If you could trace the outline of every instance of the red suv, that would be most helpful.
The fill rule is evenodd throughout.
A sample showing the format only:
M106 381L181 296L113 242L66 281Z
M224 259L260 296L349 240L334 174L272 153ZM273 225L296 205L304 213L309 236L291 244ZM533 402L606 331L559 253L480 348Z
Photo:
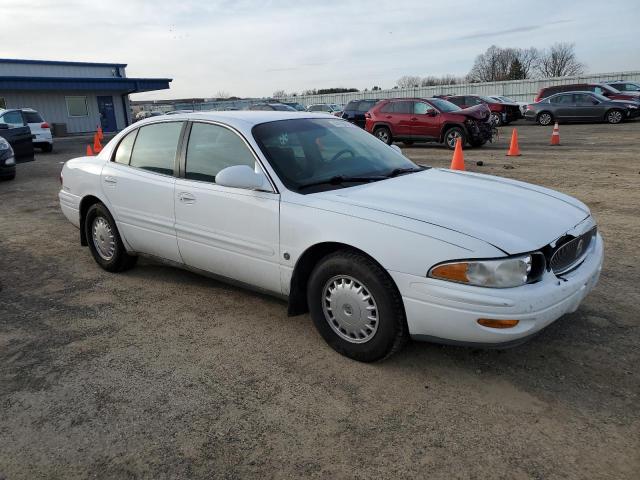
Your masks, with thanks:
M538 102L556 93L582 91L588 91L602 95L612 100L640 101L640 92L632 92L628 91L622 92L610 85L597 83L585 83L581 84L576 84L558 85L542 88L538 93L534 101Z
M486 105L481 105L463 110L448 101L438 98L421 99L417 98L411 99L404 98L383 100L374 105L365 115L366 121L364 129L389 145L394 141L401 141L408 145L417 142L433 142L444 143L448 148L453 149L458 138L462 139L463 144L467 143L473 146L480 146L491 140L493 135L493 126L490 119L490 111Z
M449 95L440 97L449 101L462 108L468 108L477 105L486 104L491 111L491 119L496 126L505 125L511 122L522 118L522 114L520 107L517 103L504 103L488 96L474 95Z

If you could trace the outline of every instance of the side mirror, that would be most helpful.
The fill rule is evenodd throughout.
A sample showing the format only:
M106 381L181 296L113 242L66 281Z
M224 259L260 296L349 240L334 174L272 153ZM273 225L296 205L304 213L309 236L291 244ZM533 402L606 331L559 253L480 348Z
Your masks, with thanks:
M5 123L0 123L0 130L7 130L9 129L9 125Z
M427 116L431 117L435 117L437 114L438 113L434 110L428 110L426 113Z
M240 188L250 190L264 190L271 191L271 187L267 179L263 173L257 173L250 167L246 165L235 165L223 169L216 175L215 180L216 184L223 186L235 188Z

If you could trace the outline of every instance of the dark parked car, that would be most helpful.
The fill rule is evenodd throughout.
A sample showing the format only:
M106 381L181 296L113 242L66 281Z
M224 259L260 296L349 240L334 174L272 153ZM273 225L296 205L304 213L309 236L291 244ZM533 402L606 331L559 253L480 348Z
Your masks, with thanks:
M384 142L390 144L394 141L403 141L407 146L415 142L433 142L444 143L448 148L453 149L458 138L462 139L463 144L467 143L476 147L481 146L492 139L494 128L490 118L490 109L485 105L479 105L466 109L461 109L455 105L445 100L437 98L422 99L418 98L412 99L403 98L379 101L366 115L366 130Z
M362 99L360 100L352 100L346 105L342 112L341 118L345 119L364 129L366 120L365 117L365 113L375 105L379 101L375 99Z
M567 122L578 121L597 122L604 121L614 124L619 123L626 119L635 117L640 114L640 110L635 102L611 100L604 96L595 93L578 91L556 94L541 101L528 105L525 114L525 119L537 122L541 125L548 125L555 121L563 121Z
M15 109L0 110L0 136L6 139L12 148L16 158L21 157L32 157L34 153L33 136L29 127L24 118L21 110Z
M289 106L281 103L262 103L258 104L254 104L250 106L248 110L267 111L289 111L298 112L295 108Z
M301 104L297 102L282 102L282 104L289 106L293 108L297 111L306 111L305 107Z
M630 91L626 92L622 92L610 85L598 83L584 83L580 84L558 85L542 88L538 93L535 99L535 103L557 93L582 91L595 93L606 97L611 100L635 100L636 102L640 101L640 92L636 92Z
M508 123L522 118L520 107L517 103L507 103L487 96L475 95L453 95L449 96L444 96L440 97L464 109L474 106L483 104L488 106L491 112L491 121L497 126L510 124Z
M620 92L624 93L625 92L640 92L640 83L627 81L623 81L619 80L619 81L606 82L606 84L611 86Z
M10 144L4 138L0 136L0 179L7 179L9 180L15 178L16 170L14 153L12 148Z

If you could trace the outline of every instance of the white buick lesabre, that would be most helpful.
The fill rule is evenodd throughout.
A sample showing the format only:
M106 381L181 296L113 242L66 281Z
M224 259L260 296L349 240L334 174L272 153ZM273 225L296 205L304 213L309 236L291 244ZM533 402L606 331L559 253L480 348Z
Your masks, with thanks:
M156 117L128 127L109 142L98 156L72 159L63 166L59 198L63 213L80 231L80 239L101 267L113 273L133 267L139 253L287 298L289 315L309 312L318 330L332 348L361 362L381 359L400 349L408 338L477 346L509 346L524 341L567 312L573 312L598 280L603 260L603 243L588 208L576 199L542 187L487 175L418 166L402 155L397 147L390 147L350 123L321 114L277 112L219 112Z

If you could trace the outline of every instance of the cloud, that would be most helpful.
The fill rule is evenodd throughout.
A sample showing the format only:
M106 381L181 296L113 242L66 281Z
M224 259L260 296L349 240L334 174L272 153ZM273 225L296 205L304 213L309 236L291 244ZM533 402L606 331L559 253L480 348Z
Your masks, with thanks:
M601 29L602 3L594 0L518 2L459 0L452 9L450 1L397 0L390 9L388 1L374 0L265 0L174 0L89 2L77 0L13 2L1 0L3 38L12 40L0 44L0 57L128 63L128 76L173 78L171 90L138 94L133 98L208 97L223 89L239 96L269 96L276 90L296 91L335 86L370 88L374 85L391 88L399 77L406 74L422 75L467 74L476 56L498 40L502 47L545 47L556 41L575 42L578 56L593 71L632 70L640 67L631 33L637 29L638 0L621 0L607 6L607 16L616 19L616 29ZM39 42L20 41L25 31L38 33ZM521 19L540 19L540 25L532 22L523 25Z

